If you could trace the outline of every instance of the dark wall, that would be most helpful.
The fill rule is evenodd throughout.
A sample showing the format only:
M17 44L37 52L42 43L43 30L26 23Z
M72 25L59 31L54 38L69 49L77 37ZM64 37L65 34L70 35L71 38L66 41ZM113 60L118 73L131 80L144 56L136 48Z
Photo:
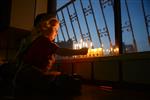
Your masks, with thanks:
M58 0L48 0L48 5L47 12L50 14L56 15L56 1Z
M0 0L0 31L2 31L8 27L9 27L10 21L11 7L11 0Z

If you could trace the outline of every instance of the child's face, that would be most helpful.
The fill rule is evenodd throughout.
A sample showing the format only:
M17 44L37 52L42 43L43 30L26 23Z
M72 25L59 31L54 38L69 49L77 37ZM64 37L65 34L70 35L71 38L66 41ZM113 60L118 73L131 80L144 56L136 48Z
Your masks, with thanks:
M50 34L51 40L54 40L56 37L58 33L59 25L58 23L57 25L52 27L52 33Z
M49 20L47 21L42 22L41 26L42 32L45 34L43 35L47 35L51 41L53 41L57 35L58 34L59 24L60 23L55 23L52 27L52 24L51 26Z

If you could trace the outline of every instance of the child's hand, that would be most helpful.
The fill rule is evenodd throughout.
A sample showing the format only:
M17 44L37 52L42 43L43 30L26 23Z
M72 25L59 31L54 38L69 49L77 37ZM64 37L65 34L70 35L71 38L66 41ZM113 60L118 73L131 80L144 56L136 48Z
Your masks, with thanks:
M45 74L43 75L48 75L57 76L61 75L61 72L57 71L49 71L51 72L48 71L43 73Z
M86 55L88 52L88 48L83 48L81 49L80 50L80 54L82 55Z

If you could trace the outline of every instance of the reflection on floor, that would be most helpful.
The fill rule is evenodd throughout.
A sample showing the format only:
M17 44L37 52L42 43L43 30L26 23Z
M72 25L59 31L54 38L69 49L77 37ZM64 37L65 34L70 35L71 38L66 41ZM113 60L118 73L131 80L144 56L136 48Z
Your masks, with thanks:
M75 97L74 100L150 100L150 91L137 90L129 89L114 89L110 86L99 86L87 85L83 85L82 91L82 95L80 96Z

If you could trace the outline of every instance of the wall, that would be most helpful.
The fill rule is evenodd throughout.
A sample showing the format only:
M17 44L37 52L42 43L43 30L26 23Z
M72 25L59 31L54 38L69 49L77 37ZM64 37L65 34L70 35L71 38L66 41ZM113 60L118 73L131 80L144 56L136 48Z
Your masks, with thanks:
M144 53L126 54L118 56L107 57L89 58L73 59L57 60L56 66L57 65L59 69L62 69L65 73L65 70L67 70L66 73L76 73L82 76L84 79L88 80L105 81L120 82L134 83L145 84L149 84L150 86L150 77L149 79L150 73L150 52L144 52ZM65 67L66 66L68 67Z
M16 53L17 50L19 46L21 41L25 36L29 35L31 30L32 30L34 19L38 13L43 13L47 12L48 0L24 0L26 1L18 0L2 0L0 4L1 5L0 8L0 13L1 11L0 16L1 14L0 19L0 63L3 63L8 61L8 60L13 58ZM52 0L48 1L50 2Z
M31 30L33 25L34 19L35 18L37 14L45 12L47 12L47 0L23 0L25 1L19 0L12 0L11 16L10 26L13 27L27 30Z
M12 3L11 15L11 19L10 26L13 27L27 30L31 30L34 18L34 12L35 4L35 0L23 0L25 1L19 0L13 0Z
M150 77L149 79L150 73L150 59L138 59L134 60L129 60L121 62L124 64L122 64L123 76L123 80L127 82L136 83L145 83L150 84Z
M11 4L11 0L0 0L0 32L4 30L7 28L8 28L10 21L10 16ZM2 33L0 33L0 34L1 34Z

